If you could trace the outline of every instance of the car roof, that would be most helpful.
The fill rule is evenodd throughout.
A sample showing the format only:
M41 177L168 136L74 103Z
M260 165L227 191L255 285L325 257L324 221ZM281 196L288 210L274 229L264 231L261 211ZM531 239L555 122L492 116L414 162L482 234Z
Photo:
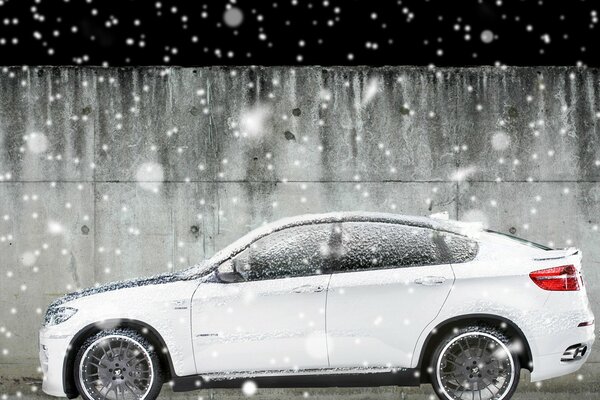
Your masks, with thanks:
M307 214L283 218L264 225L251 231L239 239L222 249L213 256L211 260L221 261L243 250L252 243L257 240L274 232L297 226L325 223L356 222L374 222L398 224L422 228L426 228L467 236L474 231L482 231L479 225L452 220L443 220L429 217L404 215L398 214L377 212L355 211L346 211L344 212L334 212L315 214Z
M347 222L375 222L390 223L441 230L459 234L463 234L465 224L457 221L436 219L431 217L413 216L390 213L359 211L350 211L348 212L334 212L314 214L307 214L291 217L286 217L265 225L257 230L264 229L268 231L280 230L289 227L301 225L324 223Z

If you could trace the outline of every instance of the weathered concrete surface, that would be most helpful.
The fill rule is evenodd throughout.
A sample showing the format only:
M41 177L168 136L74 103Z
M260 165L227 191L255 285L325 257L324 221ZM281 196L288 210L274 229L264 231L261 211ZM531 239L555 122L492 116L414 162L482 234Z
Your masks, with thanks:
M484 217L492 227L556 246L577 245L583 249L588 291L594 308L600 310L600 100L598 71L567 68L477 68L432 70L425 68L242 68L183 69L11 68L0 71L0 371L1 383L20 381L0 389L12 392L25 383L22 378L38 379L36 337L42 311L53 298L73 288L180 268L206 257L263 222L306 212L364 209L422 215L444 210L461 219ZM582 383L573 375L541 386L565 393L579 391ZM599 382L600 358L597 345L582 382Z

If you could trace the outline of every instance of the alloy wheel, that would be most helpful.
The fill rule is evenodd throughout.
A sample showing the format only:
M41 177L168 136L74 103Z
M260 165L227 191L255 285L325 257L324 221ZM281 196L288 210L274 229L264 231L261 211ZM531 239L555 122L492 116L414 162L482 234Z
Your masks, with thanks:
M150 390L154 379L154 372L151 358L147 350L135 340L126 336L110 335L98 339L89 346L84 353L79 366L80 372L79 376L81 387L91 399L100 400L133 400L144 399Z
M438 384L448 399L465 400L501 400L505 398L512 388L515 377L515 367L512 355L506 345L492 335L482 332L469 332L458 336L449 342L441 352L437 362L437 374Z

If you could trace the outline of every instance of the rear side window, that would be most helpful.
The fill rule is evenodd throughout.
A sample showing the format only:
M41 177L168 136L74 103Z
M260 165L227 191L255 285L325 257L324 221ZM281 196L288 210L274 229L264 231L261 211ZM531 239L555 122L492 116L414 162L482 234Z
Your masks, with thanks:
M335 235L340 236L341 229L340 224L315 224L288 228L271 234L256 241L248 248L234 257L233 262L246 281L266 280L293 277L316 275L323 273L328 267L330 258L334 256L335 248L339 247L335 242Z
M399 268L465 262L473 259L477 251L476 243L462 236L444 232L435 231L430 229L397 224L385 223L346 222L342 224L342 253L340 259L334 263L334 269L341 271L349 271L373 269Z

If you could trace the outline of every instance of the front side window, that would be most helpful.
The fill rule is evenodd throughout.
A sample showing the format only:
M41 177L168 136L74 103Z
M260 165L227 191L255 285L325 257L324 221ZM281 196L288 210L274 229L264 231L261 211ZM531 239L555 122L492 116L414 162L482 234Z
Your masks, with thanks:
M347 222L342 225L342 240L343 256L334 264L337 271L351 271L375 269L398 268L464 262L473 258L477 250L471 241L464 237L450 233L436 231L431 229L390 223Z
M245 250L234 257L233 261L236 271L240 273L245 281L264 280L316 275L321 274L328 270L331 259L336 257L340 243L341 229L340 224L314 224L288 228L271 234L256 241Z

